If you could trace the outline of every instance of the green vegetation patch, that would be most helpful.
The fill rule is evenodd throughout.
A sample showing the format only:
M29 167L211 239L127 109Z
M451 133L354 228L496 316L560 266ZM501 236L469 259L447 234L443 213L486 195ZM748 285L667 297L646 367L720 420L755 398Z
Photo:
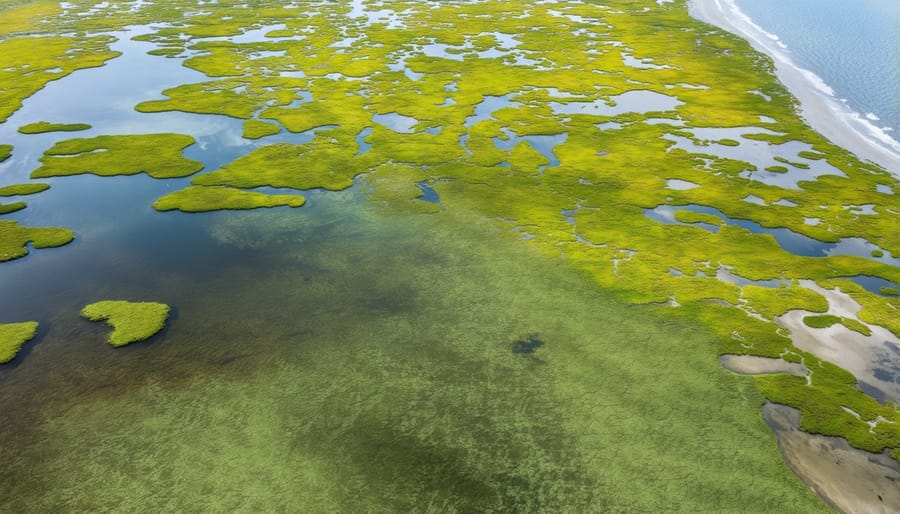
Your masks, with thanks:
M169 194L158 199L153 205L156 210L163 211L178 210L186 212L204 212L218 210L243 210L281 206L300 207L306 202L305 197L298 195L271 195L258 192L248 191L222 186L192 186Z
M24 202L15 202L7 204L0 204L0 214L7 214L21 210L26 208L27 204Z
M789 171L787 167L774 165L776 166L770 166L765 168L765 172L766 171L774 173L786 173Z
M63 123L53 123L44 121L40 121L19 127L18 132L25 134L37 134L51 132L70 132L87 130L93 127L89 124L83 123L73 123L69 124Z
M119 347L148 339L157 333L164 327L170 311L169 305L153 302L101 301L86 306L81 312L81 316L92 321L106 321L113 329L108 338L108 342L115 347Z
M674 216L676 220L685 223L704 223L716 226L719 226L723 224L723 219L713 214L683 210L676 211Z
M0 197L30 195L45 191L51 187L49 184L43 183L23 183L0 187Z
M881 287L880 289L880 293L884 295L891 296L900 296L900 288L888 287Z
M865 324L855 319L843 317L841 321L844 326L853 331L861 334L865 336L870 336L871 332L870 328Z
M804 324L812 328L820 329L829 327L842 322L842 317L831 315L820 315L818 316L807 316L803 318Z
M18 323L0 324L0 364L4 364L12 361L23 345L34 337L37 331L38 326L38 322L24 322Z
M42 166L31 173L33 178L74 175L88 173L104 176L131 175L143 172L154 178L173 178L189 176L203 168L202 162L185 158L182 154L182 150L195 142L194 137L178 134L163 133L143 135L107 135L84 139L75 139L58 142L41 157Z
M354 177L368 170L372 163L371 152L357 158L355 146L348 145L348 141L318 135L312 142L302 145L279 143L259 148L225 166L220 170L202 174L191 180L194 185L224 185L243 188L252 188L265 186L278 187L287 187L300 190L316 188L323 188L331 190L342 190L351 186Z
M0 144L0 162L2 162L9 158L12 154L13 146L8 144Z
M0 262L7 261L26 256L29 252L27 246L30 242L34 249L64 246L74 239L74 234L70 230L62 228L44 227L36 228L19 226L16 221L6 220L0 220Z
M244 123L243 132L243 137L249 139L258 139L267 136L276 134L281 131L281 127L276 123L267 122L256 120L248 120Z

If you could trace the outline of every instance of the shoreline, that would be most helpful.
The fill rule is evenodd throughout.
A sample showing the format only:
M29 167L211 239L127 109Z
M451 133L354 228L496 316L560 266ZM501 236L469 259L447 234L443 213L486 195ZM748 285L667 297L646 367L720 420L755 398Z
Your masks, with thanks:
M737 7L733 0L687 0L688 13L694 18L734 34L749 42L753 48L767 55L774 61L776 78L799 100L798 113L811 127L833 143L846 149L861 159L875 163L896 177L900 177L900 144L866 119L864 114L852 110L841 102L826 83L814 73L796 65L788 54L777 47L777 41L756 24ZM865 133L873 134L870 139ZM884 146L875 140L880 139Z
M796 474L802 482L834 509L842 513L860 512L884 514L895 512L900 508L900 490L895 485L900 478L900 465L884 453L876 454L853 448L842 438L807 433L800 429L801 414L797 409L783 405L766 402L761 409L763 418L773 431L788 468Z

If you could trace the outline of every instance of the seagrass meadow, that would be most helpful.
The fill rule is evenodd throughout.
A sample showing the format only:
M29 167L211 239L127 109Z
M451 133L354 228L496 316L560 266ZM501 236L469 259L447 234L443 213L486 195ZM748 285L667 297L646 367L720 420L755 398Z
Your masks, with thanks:
M829 509L786 465L759 409L766 401L796 408L807 433L843 438L855 449L900 457L900 351L900 254L898 177L828 142L799 118L794 99L774 77L772 63L742 40L690 18L684 2L627 1L301 2L0 2L0 196L0 286L0 349L10 362L0 367L0 510L233 511L813 512ZM794 330L885 339L863 376L822 352L797 347L783 317L797 310L806 316ZM739 375L719 365L721 355L764 357L804 372ZM840 312L829 298L846 294L860 309ZM108 320L120 335L83 318Z

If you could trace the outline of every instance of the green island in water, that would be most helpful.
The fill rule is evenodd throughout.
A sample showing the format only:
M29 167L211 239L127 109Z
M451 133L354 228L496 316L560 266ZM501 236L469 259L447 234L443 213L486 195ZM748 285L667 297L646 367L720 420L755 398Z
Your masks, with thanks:
M307 512L896 512L900 504L900 184L889 171L830 142L801 119L796 98L775 78L773 61L738 37L692 18L682 0L239 2L69 2L0 0L0 200L0 254L0 511Z

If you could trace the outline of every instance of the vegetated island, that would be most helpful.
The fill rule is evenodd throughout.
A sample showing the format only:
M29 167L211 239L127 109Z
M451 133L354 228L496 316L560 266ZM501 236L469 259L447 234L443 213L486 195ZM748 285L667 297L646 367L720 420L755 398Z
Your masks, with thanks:
M0 197L19 196L35 194L46 190L50 188L50 184L40 183L27 183L23 184L17 184L0 187ZM0 203L0 215L15 212L26 208L26 203L20 201L7 204Z
M91 321L106 321L113 329L108 338L108 342L115 347L120 347L132 343L146 340L158 333L165 325L170 312L169 305L153 302L102 301L86 305L81 312L81 316Z
M18 132L24 134L38 134L50 132L73 132L87 130L93 127L89 124L83 123L55 123L44 121L32 123L18 127Z
M4 364L13 360L23 345L30 340L37 334L38 322L23 322L17 323L0 324L0 364Z
M188 176L204 168L201 162L186 158L182 154L183 149L195 143L194 137L178 134L162 133L158 134L124 135L107 135L90 138L74 139L58 142L51 147L40 160L43 165L31 173L32 178L76 175L88 173L102 176L131 175L144 172L154 178L175 178Z
M273 195L249 191L223 186L191 186L184 189L174 192L156 200L153 205L156 210L161 211L179 210L185 212L203 212L219 210L242 210L281 206L299 207L305 204L305 197L298 195Z
M13 146L8 144L0 144L0 162L2 162L9 158L12 154Z
M27 204L24 202L15 202L7 204L0 204L0 215L7 214L21 210L27 207Z
M68 229L53 227L25 227L12 220L0 220L0 263L26 256L29 252L27 246L29 242L36 249L58 247L70 243L74 238L74 233Z
M51 187L49 184L43 183L25 183L21 184L16 184L0 187L0 197L21 196L34 194L45 191Z

